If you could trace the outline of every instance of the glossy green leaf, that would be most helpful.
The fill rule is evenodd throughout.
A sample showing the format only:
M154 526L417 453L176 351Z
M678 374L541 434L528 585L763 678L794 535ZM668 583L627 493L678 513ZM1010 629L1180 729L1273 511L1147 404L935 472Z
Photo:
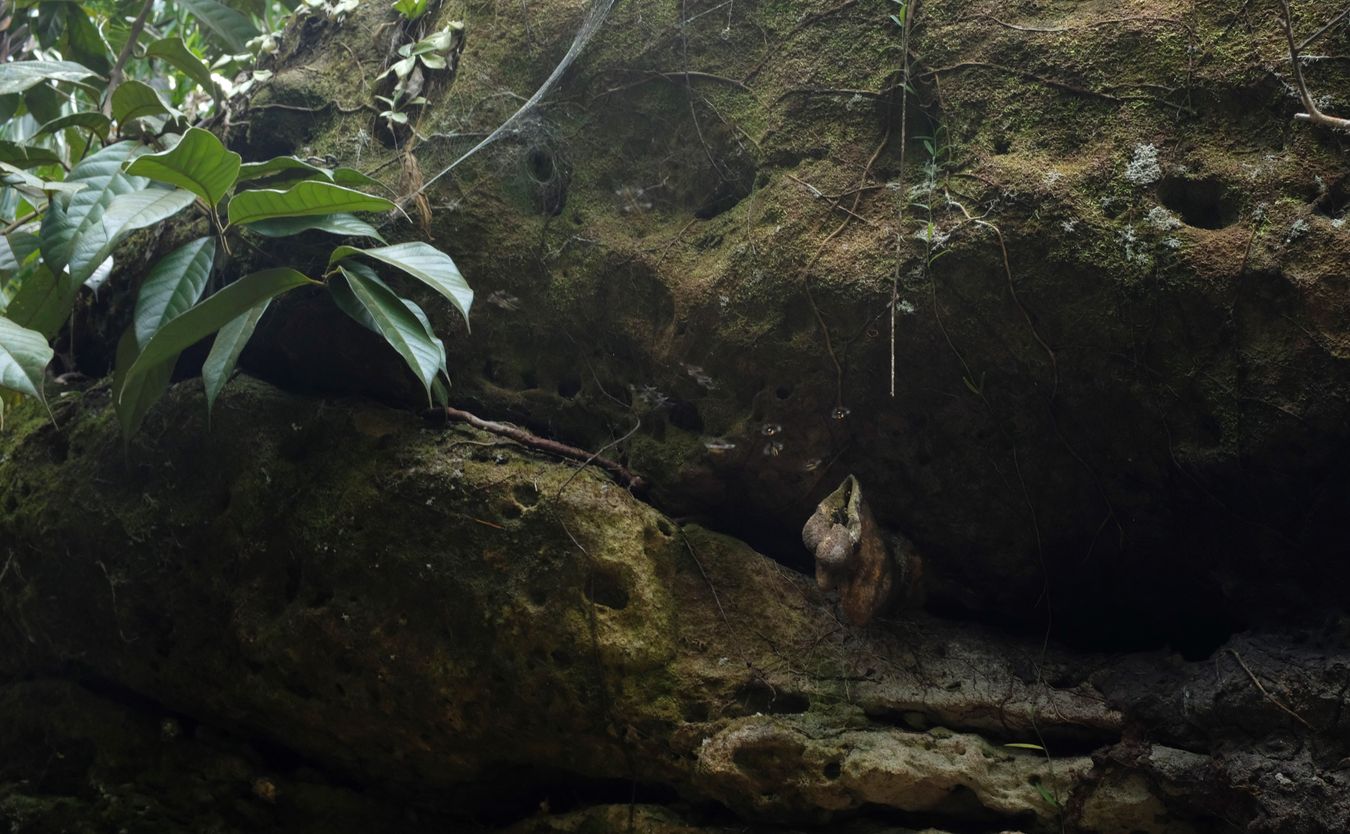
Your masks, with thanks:
M82 282L69 280L66 276L56 276L44 263L37 263L23 269L11 282L18 282L18 288L4 311L7 318L24 327L37 331L50 339L56 334L67 320Z
M194 194L182 189L147 188L143 190L117 195L105 208L98 223L90 223L75 241L70 253L68 268L71 279L80 282L84 282L111 253L114 247L132 231L159 223L194 203Z
M79 3L66 3L65 6L67 55L96 72L102 74L108 73L111 68L109 57L109 48L93 21Z
M43 399L43 381L45 368L54 356L46 338L42 333L25 328L6 318L0 317L0 387L7 388L39 399Z
M286 173L296 173L301 179L314 178L331 179L331 172L327 169L292 156L278 156L263 162L242 164L238 176L238 181L242 182L266 178Z
M234 319L219 330L202 369L209 417L215 401L232 374L241 353L270 304L270 298L253 307L245 314Z
M193 306L198 300L206 285L214 261L215 247L213 238L203 237L192 241L165 256L156 263L140 288L133 318L133 327L138 347L146 345L157 331L167 323Z
M32 168L44 165L60 164L60 156L50 149L29 144L23 144L5 140L0 140L0 162L11 164L22 168Z
M16 61L0 64L0 95L4 95L21 92L47 81L80 81L96 74L93 70L72 61Z
M430 401L431 386L440 369L441 357L440 349L428 336L425 327L396 294L381 282L368 280L357 272L340 266L340 276L332 279L328 285L339 307L365 325L361 317L352 313L356 308L363 310L374 328L401 357L422 383Z
M216 206L233 185L241 165L240 155L225 148L222 142L211 132L194 127L188 130L172 148L160 153L140 156L126 168L128 173L172 184L188 190L200 197L210 206Z
M209 93L215 94L216 85L206 64L191 51L180 37L166 37L153 42L146 49L146 57L162 59L194 81Z
M18 229L0 237L0 273L16 273L27 261L30 256L38 250L40 242L36 235L26 229Z
M253 273L226 287L164 325L145 346L126 374L126 391L134 391L144 375L156 366L211 334L260 303L299 286L317 283L297 271L287 268L276 268Z
M246 228L268 237L284 237L310 230L321 230L335 235L372 238L383 242L383 238L374 227L350 214L335 214L304 217L280 218L252 223Z
M236 194L229 203L228 212L230 224L248 223L275 218L309 216L358 211L385 211L393 209L394 205L388 200L330 183L309 180L298 183L285 191L266 189L247 191Z
M332 181L340 185L352 187L362 187L379 185L378 181L367 175L355 169L347 167L338 167L333 170L331 176Z
M139 353L134 329L129 327L118 342L113 376L112 393L116 413L124 439L129 439L139 428L149 410L168 388L179 355L178 351L143 371L129 386L127 372L136 362Z
M339 246L332 253L329 263L330 268L343 259L360 255L380 261L401 270L423 282L449 300L463 315L467 324L474 294L449 255L424 242L408 242L372 249L364 249L348 246Z
M124 81L116 87L112 95L111 106L112 116L121 127L133 120L150 116L169 116L176 112L160 97L159 93L145 83L132 79Z
M246 16L214 0L177 0L178 4L190 12L218 40L235 53L245 52L245 43L260 34Z
M439 373L432 387L432 398L438 404L444 405L448 402L449 378L446 349L442 340L437 337L427 315L417 303L405 297L398 298L421 325L427 337L437 348L439 356ZM397 295L378 275L369 265L355 260L349 260L342 264L341 269L354 273L368 281L376 284L393 294ZM343 300L335 292L334 296L340 306L348 315L373 332L380 332L370 314L361 306L357 304L343 305Z
M40 126L35 135L41 135L52 134L68 128L91 130L102 138L107 138L111 128L111 123L108 117L101 113L89 111L82 111L69 114L50 121Z
M83 187L79 184L70 184L63 181L55 181L45 180L22 169L4 162L0 162L0 183L14 189L28 199L31 204L44 204L51 192L72 194Z
M122 166L138 146L129 142L122 142L107 147L87 157L74 167L66 178L67 183L84 185L82 189L67 198L54 200L43 219L41 233L43 260L58 275L68 264L77 238L96 225L101 226L103 212L115 197L143 189L148 181L123 173Z

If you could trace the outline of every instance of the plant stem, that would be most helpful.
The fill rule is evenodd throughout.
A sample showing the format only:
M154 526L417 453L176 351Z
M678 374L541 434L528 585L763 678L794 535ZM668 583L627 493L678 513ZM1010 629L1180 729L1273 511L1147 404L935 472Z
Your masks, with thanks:
M112 95L123 79L124 69L133 52L148 17L153 8L154 0L146 0L131 27L126 42L109 74L109 82L103 108L106 115L111 115L111 103Z

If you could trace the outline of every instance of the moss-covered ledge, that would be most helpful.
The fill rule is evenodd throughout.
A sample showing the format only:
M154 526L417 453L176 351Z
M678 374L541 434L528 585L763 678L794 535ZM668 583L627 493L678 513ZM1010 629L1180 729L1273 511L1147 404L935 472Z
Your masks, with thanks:
M843 626L813 583L730 538L674 522L594 472L533 456L501 439L362 402L303 398L242 377L225 393L208 428L198 382L177 385L128 448L118 438L105 384L56 400L53 421L36 410L20 413L0 442L0 678L73 681L155 720L156 714L254 744L302 771L382 796L410 797L440 814L555 831L628 816L608 807L634 797L666 807L641 818L703 825L813 823L850 819L861 828L987 825L1029 831L1193 830L1184 819L1210 813L1216 796L1251 803L1243 785L1270 766L1276 753L1233 754L1225 727L1283 735L1290 718L1233 669L1142 655L1127 675L1117 658L1043 650L1041 643L916 616L857 630ZM1325 666L1327 654L1249 635L1233 645L1268 679L1300 679ZM1283 703L1319 728L1339 715L1334 674L1287 696ZM1292 804L1261 812L1333 818L1341 804ZM1332 785L1339 774L1319 759L1306 763ZM1183 722L1167 699L1187 692ZM1211 784L1204 794L1178 789L1203 778ZM572 798L551 815L548 798ZM1346 743L1332 732L1326 750Z

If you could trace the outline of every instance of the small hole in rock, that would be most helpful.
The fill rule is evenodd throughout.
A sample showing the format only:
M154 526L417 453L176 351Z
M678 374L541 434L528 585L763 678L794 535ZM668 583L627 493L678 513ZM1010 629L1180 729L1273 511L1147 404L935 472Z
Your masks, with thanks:
M539 499L539 491L532 483L520 483L512 487L512 494L517 504L523 507L529 507L535 505Z
M586 582L584 591L586 598L595 604L615 610L621 610L627 607L629 600L629 594L620 576L612 572L599 570L592 573Z
M775 390L775 396L781 400L785 400L792 396L793 390L793 386L789 385L780 385Z
M826 763L823 769L823 775L830 780L838 779L842 772L841 764L837 761L833 761Z
M558 395L569 400L574 397L581 391L581 385L579 381L571 379L567 379L559 382L557 388Z
M1186 225L1197 228L1210 229L1221 229L1233 225L1239 219L1239 206L1234 194L1217 176L1198 179L1170 176L1163 179L1158 186L1158 197L1164 206L1179 215Z
M669 414L669 420L671 425L689 432L702 432L704 427L703 421L697 408L693 403L686 401L679 401L672 404Z
M530 150L528 157L528 164L531 177L538 183L548 183L552 181L556 173L556 169L552 156L545 150L537 147Z

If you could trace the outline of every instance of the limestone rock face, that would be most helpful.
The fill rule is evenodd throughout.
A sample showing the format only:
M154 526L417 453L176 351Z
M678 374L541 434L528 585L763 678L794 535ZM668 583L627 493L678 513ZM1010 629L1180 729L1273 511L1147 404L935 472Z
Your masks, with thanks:
M877 8L796 1L708 8L619 3L550 98L515 130L438 181L425 196L440 210L425 231L455 259L478 293L471 336L448 307L425 299L454 356L456 395L485 411L594 450L637 424L624 452L666 511L738 535L796 568L810 566L796 531L847 474L863 482L877 523L910 536L925 557L925 592L937 610L1040 628L1049 578L1055 638L1138 650L1173 644L1201 657L1243 626L1338 603L1349 578L1340 510L1350 499L1350 310L1343 265L1350 259L1345 152L1335 135L1294 120L1286 40L1274 16L1257 20L1222 0L1123 0L1069 4L944 0L919 12L911 93L900 96L897 32ZM454 87L434 92L410 159L368 141L376 58L352 70L389 21L384 6L366 2L341 24L316 24L284 41L269 81L226 138L249 158L301 150L381 172L396 193L416 186L398 174L415 165L428 180L467 149L465 136L494 130L549 74L586 15L581 0L539 0L517 15L444 8L442 18L466 14L465 47ZM397 361L329 305L298 298L265 331L246 365L280 384L416 400ZM1323 60L1307 68L1314 92L1347 89L1350 64ZM1322 8L1297 9L1299 36L1310 35ZM1347 46L1340 28L1321 41L1331 55Z
M831 823L862 832L972 826L1038 832L1176 831L1218 812L1265 821L1258 831L1338 830L1346 820L1340 702L1349 661L1340 632L1244 635L1210 663L1185 663L1175 656L1078 654L913 612L859 629L840 623L815 583L728 537L673 521L591 470L539 458L488 434L435 424L376 405L298 397L240 377L223 394L208 432L198 382L176 385L130 448L123 447L102 386L60 399L53 424L36 408L13 416L0 451L0 705L17 720L0 725L0 748L26 751L0 772L0 816L24 831L63 830L77 820L124 827L137 807L149 818L219 819L218 831L307 831L336 806L351 812L320 831L431 831L463 826L528 831L627 830L629 816L656 831ZM1249 674L1284 683L1278 704L1253 685ZM1290 731L1318 733L1318 750L1288 746ZM1232 747L1231 727L1264 739L1258 747ZM35 784L38 759L64 763Z

